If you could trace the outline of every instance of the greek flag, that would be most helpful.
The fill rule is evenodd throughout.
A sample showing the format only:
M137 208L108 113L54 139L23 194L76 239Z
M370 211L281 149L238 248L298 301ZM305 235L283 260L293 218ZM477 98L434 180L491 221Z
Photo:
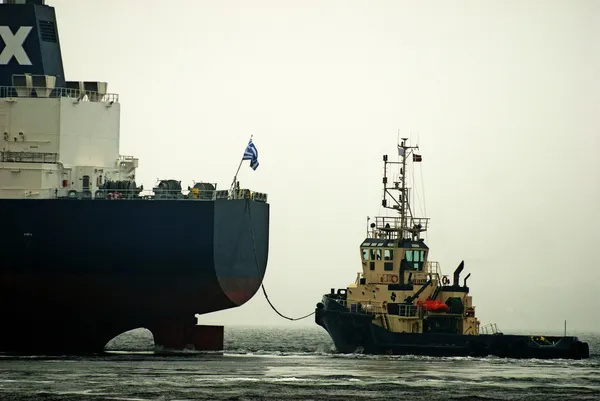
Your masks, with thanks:
M256 170L259 165L258 158L258 152L255 146L252 141L251 139L244 153L243 160L250 160L250 167L254 170Z

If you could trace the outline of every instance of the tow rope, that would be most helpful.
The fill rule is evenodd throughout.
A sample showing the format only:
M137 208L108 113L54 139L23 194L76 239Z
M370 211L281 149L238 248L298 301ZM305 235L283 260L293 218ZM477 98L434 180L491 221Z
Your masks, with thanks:
M248 211L250 225L251 235L253 245L254 257L255 265L260 276L262 274L264 280L264 273L261 273L257 257L255 238L253 228L251 212L250 203L249 205L250 200L246 198L246 207ZM292 321L296 321L304 319L309 317L316 313L314 311L302 317L293 318L286 316L279 312L271 302L267 294L265 287L263 283L261 283L261 287L264 295L268 303L273 310L280 316L285 319Z

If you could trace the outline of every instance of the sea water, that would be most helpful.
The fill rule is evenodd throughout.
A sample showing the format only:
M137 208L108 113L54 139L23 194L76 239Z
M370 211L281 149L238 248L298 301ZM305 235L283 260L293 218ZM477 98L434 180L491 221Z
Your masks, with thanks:
M147 330L133 330L109 343L110 354L88 357L52 357L40 355L25 357L0 356L0 399L17 400L295 400L518 400L600 400L600 335L577 334L591 345L592 358L585 360L518 360L495 358L443 358L404 356L371 356L355 354L345 355L337 354L328 336L322 328L273 328L227 327L225 331L225 350L221 353L200 353L188 352L175 355L157 355L152 352L152 336Z

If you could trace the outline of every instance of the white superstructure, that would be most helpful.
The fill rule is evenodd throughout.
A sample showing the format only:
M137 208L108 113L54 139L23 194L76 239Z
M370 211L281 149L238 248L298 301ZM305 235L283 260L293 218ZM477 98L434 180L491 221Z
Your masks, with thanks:
M138 159L130 156L120 156L119 151L120 129L120 106L117 95L106 93L107 84L103 82L85 82L71 81L66 83L67 88L54 88L54 76L19 75L13 77L13 87L0 87L0 198L52 198L70 196L93 197L96 190L106 181L135 180L135 170L138 165Z

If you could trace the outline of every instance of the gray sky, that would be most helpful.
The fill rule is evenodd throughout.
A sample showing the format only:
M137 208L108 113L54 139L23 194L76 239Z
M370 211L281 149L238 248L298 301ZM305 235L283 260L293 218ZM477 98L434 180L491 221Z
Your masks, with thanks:
M56 8L67 79L108 81L109 91L121 94L121 153L139 156L138 180L148 188L159 178L218 182L225 189L230 183L251 132L259 152L260 168L253 172L245 162L240 174L241 186L268 193L271 206L270 252L265 285L272 301L287 316L308 314L330 287L346 287L361 268L358 246L365 237L366 216L380 213L382 153L396 154L397 131L418 141L424 161L414 173L420 188L422 173L427 213L432 219L428 237L432 260L440 261L443 272L450 275L463 258L477 313L482 323L496 322L502 330L561 330L565 318L571 330L599 330L600 310L591 304L600 290L599 260L600 148L600 1L280 1L48 0ZM275 315L260 292L248 303L237 309L206 315L203 321L212 324L314 325L313 318L292 324Z

